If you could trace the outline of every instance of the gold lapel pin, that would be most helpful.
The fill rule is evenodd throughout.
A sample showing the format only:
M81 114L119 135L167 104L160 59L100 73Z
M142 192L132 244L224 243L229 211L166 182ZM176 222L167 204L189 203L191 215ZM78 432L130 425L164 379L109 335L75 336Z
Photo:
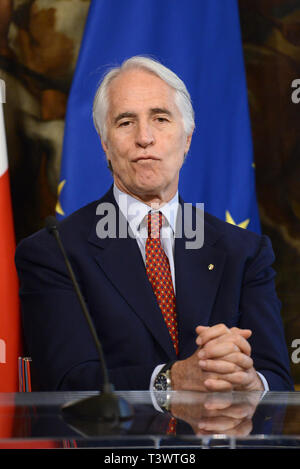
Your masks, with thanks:
M214 269L214 265L213 264L209 264L208 267L208 268L210 271Z

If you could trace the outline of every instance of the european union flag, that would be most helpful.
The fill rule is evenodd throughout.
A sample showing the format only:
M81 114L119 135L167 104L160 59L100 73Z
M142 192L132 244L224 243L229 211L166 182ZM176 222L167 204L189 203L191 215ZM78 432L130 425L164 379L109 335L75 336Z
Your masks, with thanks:
M184 200L191 203L204 202L206 211L230 222L260 232L260 226L256 198L252 143L238 9L237 0L129 0L125 2L116 0L92 0L72 85L67 109L57 212L59 216L65 216L91 201L99 198L112 185L112 179L99 138L93 126L92 113L92 103L98 84L107 68L120 64L126 59L135 55L146 55L155 58L174 71L185 83L191 95L195 112L196 126L190 151L181 171L179 191Z

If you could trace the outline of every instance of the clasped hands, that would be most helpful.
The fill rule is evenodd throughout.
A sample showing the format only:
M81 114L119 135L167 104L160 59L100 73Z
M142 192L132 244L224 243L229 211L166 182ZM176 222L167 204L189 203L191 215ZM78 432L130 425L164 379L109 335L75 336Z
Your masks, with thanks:
M233 436L246 436L250 434L253 428L253 424L252 419L260 400L261 392L253 392L245 393L234 396L232 392L224 393L201 393L197 392L187 393L183 396L180 392L171 396L170 409L172 416L184 421L190 425L196 435L226 434Z
M235 327L229 328L223 324L218 324L210 327L198 326L196 329L197 336L196 343L198 347L194 354L184 360L180 360L174 363L171 370L172 387L176 390L186 390L210 392L226 392L234 390L251 391L253 390L258 391L264 390L263 384L253 365L253 361L251 357L251 347L248 340L252 333L250 329L242 329Z

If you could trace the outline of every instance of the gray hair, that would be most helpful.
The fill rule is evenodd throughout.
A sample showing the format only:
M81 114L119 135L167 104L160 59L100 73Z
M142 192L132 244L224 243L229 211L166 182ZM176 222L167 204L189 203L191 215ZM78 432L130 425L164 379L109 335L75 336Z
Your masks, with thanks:
M135 68L139 69L143 69L152 73L159 77L175 90L175 101L182 116L184 129L187 135L191 134L195 125L194 116L194 112L191 101L190 95L183 81L172 71L157 61L151 58L140 56L134 56L124 61L121 66L112 68L106 73L96 93L93 104L93 119L96 130L105 142L107 134L106 121L109 103L108 98L108 89L111 81L124 71Z

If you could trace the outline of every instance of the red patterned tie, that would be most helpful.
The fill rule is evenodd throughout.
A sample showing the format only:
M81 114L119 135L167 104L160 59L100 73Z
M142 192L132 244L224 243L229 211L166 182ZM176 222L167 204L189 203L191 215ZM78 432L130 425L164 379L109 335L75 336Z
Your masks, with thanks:
M162 312L165 321L172 339L176 354L178 354L178 333L176 315L176 299L173 286L171 273L168 259L161 244L160 235L162 224L162 212L149 213L148 216L148 237L146 241L146 247L145 251L146 255L146 269L149 280L152 286L157 299L158 304Z

